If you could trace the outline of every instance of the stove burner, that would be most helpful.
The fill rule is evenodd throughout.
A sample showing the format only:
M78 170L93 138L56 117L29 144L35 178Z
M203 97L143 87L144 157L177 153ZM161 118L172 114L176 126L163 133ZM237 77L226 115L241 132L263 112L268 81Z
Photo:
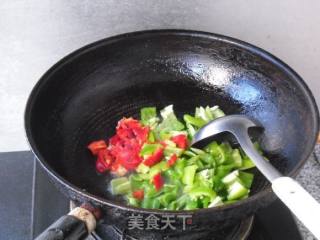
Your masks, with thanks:
M251 216L238 224L239 225L229 227L225 229L218 231L210 231L205 230L199 231L187 231L184 233L178 232L180 233L168 235L157 232L146 231L144 236L138 236L134 235L128 231L119 229L115 226L103 224L98 224L96 231L86 240L105 240L103 239L112 240L141 240L139 239L148 240L181 240L179 239L188 240L243 240L247 239L250 234L255 216ZM72 202L70 202L70 210L77 206Z

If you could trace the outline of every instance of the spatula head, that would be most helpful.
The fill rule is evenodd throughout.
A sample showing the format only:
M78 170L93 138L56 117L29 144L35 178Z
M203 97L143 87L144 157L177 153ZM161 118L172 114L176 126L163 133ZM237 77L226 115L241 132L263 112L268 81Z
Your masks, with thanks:
M201 128L194 136L191 143L191 146L196 144L206 139L222 133L230 133L236 137L237 137L239 131L243 131L248 132L248 129L253 127L262 128L260 124L243 115L229 115L227 116L221 117L210 122Z

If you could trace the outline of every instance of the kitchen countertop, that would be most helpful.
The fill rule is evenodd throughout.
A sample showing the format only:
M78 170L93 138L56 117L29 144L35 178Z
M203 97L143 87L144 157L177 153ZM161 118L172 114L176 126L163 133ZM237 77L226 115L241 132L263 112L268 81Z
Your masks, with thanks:
M33 156L31 152L23 151L21 152L0 153L0 162L1 166L0 177L0 190L1 194L0 215L0 239L24 240L30 238L27 236L31 236L31 214L33 167ZM320 200L320 163L313 154L301 171L297 179L319 202ZM300 230L305 240L317 240L303 227L300 223ZM320 156L320 145L318 145L316 149L318 159Z
M319 66L320 50L319 46L320 39L319 16L320 0L310 0L306 3L299 0L270 0L266 1L246 0L217 0L213 1L205 0L179 0L169 1L147 0L105 0L31 0L27 1L15 0L0 0L0 50L1 55L0 72L0 152L29 149L24 137L23 122L23 113L26 100L29 93L36 82L47 69L64 56L82 46L102 38L126 32L149 29L172 28L192 29L218 33L240 39L254 44L271 52L286 62L304 78L314 93L318 103L320 103L320 75Z
M297 179L306 190L319 202L320 202L320 145L316 145L316 147L314 153L310 158L306 164L304 166L297 177ZM316 240L310 232L298 221L297 221L299 225L300 229L301 232L305 240Z

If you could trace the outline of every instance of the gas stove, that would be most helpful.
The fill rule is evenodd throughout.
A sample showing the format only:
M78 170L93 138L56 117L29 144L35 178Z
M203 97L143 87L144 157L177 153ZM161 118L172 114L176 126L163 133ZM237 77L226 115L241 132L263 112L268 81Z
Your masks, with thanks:
M296 223L288 209L280 201L276 201L267 208L261 210L255 215L244 220L237 225L224 230L218 233L202 232L188 233L188 235L168 236L152 234L147 235L142 239L160 239L173 240L185 239L218 240L226 239L235 240L281 240L285 239L296 240L302 240L301 236ZM33 187L32 210L32 236L35 237L40 233L54 221L62 215L66 214L73 206L71 202L59 192L55 188L37 162L35 161L34 166ZM85 240L131 240L138 239L125 231L118 229L114 226L107 226L99 227L99 224L95 232Z

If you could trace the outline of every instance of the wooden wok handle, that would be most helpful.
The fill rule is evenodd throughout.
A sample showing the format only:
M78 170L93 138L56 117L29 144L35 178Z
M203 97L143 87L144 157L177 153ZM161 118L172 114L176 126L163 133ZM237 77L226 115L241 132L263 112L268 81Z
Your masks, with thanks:
M96 225L96 219L93 213L86 209L81 207L78 207L70 211L68 215L63 216L56 221L37 237L35 240L78 240L85 239L88 235L90 233L95 229Z

